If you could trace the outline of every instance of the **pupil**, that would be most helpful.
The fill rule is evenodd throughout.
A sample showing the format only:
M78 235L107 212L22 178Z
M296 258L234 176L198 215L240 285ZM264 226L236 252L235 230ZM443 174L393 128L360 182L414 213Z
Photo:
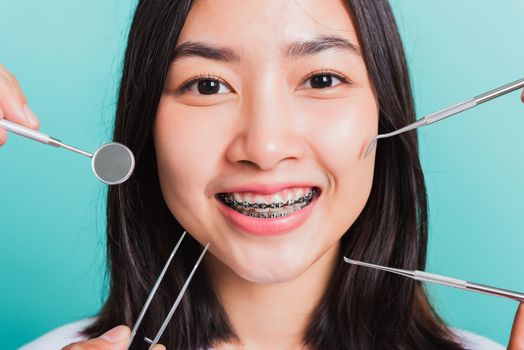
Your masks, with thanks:
M314 88L323 89L321 88L326 88L332 86L332 77L328 75L316 75L311 78L311 86Z
M214 80L202 80L198 82L198 89L199 93L207 95L211 94L215 94L219 92L219 90L220 86L218 81Z

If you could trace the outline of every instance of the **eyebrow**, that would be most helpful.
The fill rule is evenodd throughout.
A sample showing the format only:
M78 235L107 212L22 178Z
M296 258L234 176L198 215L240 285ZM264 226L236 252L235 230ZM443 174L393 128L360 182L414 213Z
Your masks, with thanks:
M237 63L240 61L240 57L232 48L224 47L214 47L210 45L203 42L195 42L189 41L183 43L177 47L175 49L172 56L172 61L175 61L183 57L200 57L219 61L228 62L232 62Z
M311 40L293 42L283 48L283 56L290 58L309 56L325 51L333 49L340 49L349 51L354 54L361 56L359 47L348 40L337 36L321 36ZM172 61L178 60L184 57L200 57L208 59L230 63L239 63L241 59L239 54L233 48L227 47L216 47L204 42L186 41L174 49L172 56Z
M347 50L356 55L361 55L359 47L348 40L337 36L321 36L312 40L293 42L284 49L284 56L293 58L294 57L309 56L332 49L338 49Z

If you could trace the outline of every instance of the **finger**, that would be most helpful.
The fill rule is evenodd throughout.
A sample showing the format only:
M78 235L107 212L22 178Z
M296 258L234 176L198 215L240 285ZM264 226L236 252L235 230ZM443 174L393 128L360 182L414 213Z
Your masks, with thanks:
M524 89L521 95L521 100L524 104Z
M524 305L522 302L518 308L515 317L511 333L510 339L507 350L524 350Z
M16 78L2 66L0 64L0 107L3 110L5 119L9 120L14 122L37 130L39 126L39 121L38 119L28 106L26 98Z
M5 129L0 128L0 146L2 146L6 143L7 139L7 133Z
M108 331L102 335L98 338L90 339L86 341L79 342L71 344L63 348L62 350L126 350L128 340L131 332L128 326L120 325Z
M14 78L16 81L16 78L12 74L6 67L1 64L0 65L0 75L1 75L9 79Z
M6 130L0 127L0 146L4 145L7 140L7 134ZM3 119L3 113L1 107L0 110L0 120Z

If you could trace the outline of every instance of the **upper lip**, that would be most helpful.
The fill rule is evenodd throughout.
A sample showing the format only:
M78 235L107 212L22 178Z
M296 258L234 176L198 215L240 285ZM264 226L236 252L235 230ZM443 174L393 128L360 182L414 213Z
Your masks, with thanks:
M269 184L261 183L257 183L238 185L225 188L220 190L218 193L225 193L246 192L259 194L264 195L268 195L272 194L277 193L286 189L295 188L320 187L310 182L295 182L291 183L275 183Z

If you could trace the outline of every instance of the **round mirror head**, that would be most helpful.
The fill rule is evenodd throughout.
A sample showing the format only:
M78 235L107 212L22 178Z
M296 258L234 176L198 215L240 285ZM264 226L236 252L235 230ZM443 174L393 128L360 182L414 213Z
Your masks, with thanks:
M92 158L92 168L95 175L98 179L107 184L112 185L123 183L130 177L134 169L135 161L133 154L129 148L122 144L118 143L109 143L103 145L97 149Z

